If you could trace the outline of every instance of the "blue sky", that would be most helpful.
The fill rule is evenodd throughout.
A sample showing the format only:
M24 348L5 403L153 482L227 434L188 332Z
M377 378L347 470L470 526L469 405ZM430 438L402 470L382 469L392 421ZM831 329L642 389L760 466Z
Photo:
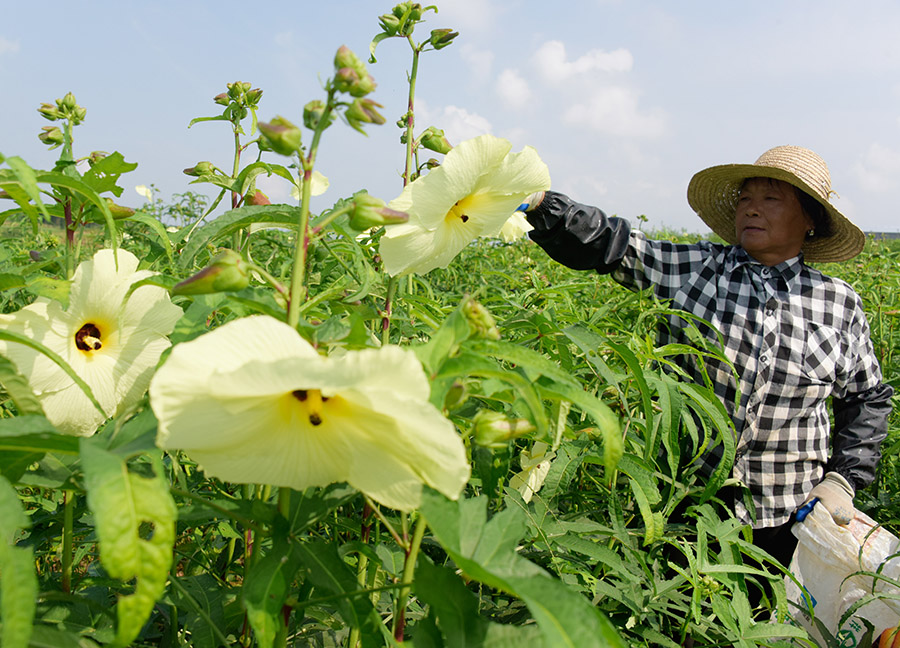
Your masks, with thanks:
M443 127L452 143L486 132L512 140L514 150L533 145L549 167L554 189L633 221L646 214L650 226L705 231L685 200L687 183L694 172L716 164L754 161L765 149L782 144L806 145L829 163L839 208L866 231L900 231L896 207L900 170L900 2L877 0L856 3L834 0L741 3L706 0L655 2L640 0L576 0L558 3L518 0L445 0L416 34L423 40L430 29L448 27L461 32L451 47L422 55L417 92L417 125ZM93 1L20 3L0 26L0 153L20 156L37 168L51 167L58 151L47 152L36 136L47 123L35 110L71 90L87 111L87 120L76 132L76 155L98 150L119 151L139 168L123 178L123 203L138 206L142 201L133 186L153 183L164 196L199 189L181 170L205 159L229 169L233 143L226 123L187 125L192 118L221 112L211 99L233 80L248 81L264 90L260 119L281 115L300 124L304 103L324 96L320 83L331 73L334 51L344 43L363 57L378 28L377 17L394 5L362 0L322 2ZM369 68L379 86L372 97L383 104L387 123L362 136L339 122L325 133L317 166L332 186L312 207L319 210L363 187L387 201L400 193L403 152L395 122L405 111L410 52L407 43L395 38L378 45L378 62ZM288 201L286 187L273 181L265 187L274 201Z

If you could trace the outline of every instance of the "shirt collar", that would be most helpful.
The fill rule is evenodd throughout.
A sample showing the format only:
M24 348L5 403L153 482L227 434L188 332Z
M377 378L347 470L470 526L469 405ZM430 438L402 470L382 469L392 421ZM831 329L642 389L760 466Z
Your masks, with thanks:
M771 277L780 278L784 280L786 286L790 291L794 282L801 272L804 266L803 261L803 253L801 252L796 256L769 268ZM733 246L727 257L726 268L730 273L744 266L752 266L754 271L764 268L763 264L755 260L740 246Z

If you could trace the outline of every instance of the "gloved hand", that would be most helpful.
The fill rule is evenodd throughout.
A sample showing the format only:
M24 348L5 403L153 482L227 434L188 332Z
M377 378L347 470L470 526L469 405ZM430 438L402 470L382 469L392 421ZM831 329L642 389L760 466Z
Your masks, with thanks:
M517 211L527 212L530 211L539 205L542 201L544 197L544 192L541 191L530 194L516 210Z
M810 503L815 497L827 509L835 522L840 525L847 525L856 513L853 505L854 489L843 476L835 472L828 472L820 483L811 490L804 504Z

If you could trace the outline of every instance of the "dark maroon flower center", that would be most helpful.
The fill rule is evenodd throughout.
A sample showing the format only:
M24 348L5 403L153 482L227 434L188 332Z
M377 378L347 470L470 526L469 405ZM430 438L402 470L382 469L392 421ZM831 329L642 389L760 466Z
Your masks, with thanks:
M76 347L83 351L98 351L102 346L101 337L101 333L98 327L92 323L86 323L76 332L75 337Z

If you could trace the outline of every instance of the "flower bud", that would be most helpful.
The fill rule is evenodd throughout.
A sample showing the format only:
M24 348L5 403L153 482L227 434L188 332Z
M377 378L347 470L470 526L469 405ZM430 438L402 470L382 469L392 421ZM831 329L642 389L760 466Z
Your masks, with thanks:
M230 101L228 93L223 93L225 92L219 94L214 97L214 102L220 105L225 106L229 105Z
M346 109L345 116L350 126L360 132L365 133L361 124L368 123L381 124L385 123L385 119L374 107L382 108L383 106L369 99L358 98Z
M271 204L268 196L258 189L252 192L248 192L245 197L245 205L251 205L258 206Z
M336 72L334 80L334 88L340 92L346 92L356 97L361 97L373 91L376 86L374 79L369 74L365 65L347 46L341 46L335 55L334 64Z
M237 291L247 287L249 283L249 272L246 261L235 251L226 249L213 258L210 265L191 277L175 285L171 292L175 295L192 295L226 291Z
M303 117L304 125L311 130L315 130L318 126L322 118L325 113L326 105L322 100L314 100L307 103L304 107ZM323 130L329 126L333 121L334 117L334 113L330 112L327 119L327 122L323 124Z
M468 393L465 384L459 381L454 381L448 390L444 398L443 409L450 411L462 405L468 399Z
M347 67L359 71L360 69L365 70L365 65L355 54L350 48L343 44L337 51L334 60L334 66L336 70Z
M107 197L105 199L108 207L114 219L118 220L130 217L135 213L134 209L116 204L113 200Z
M408 15L407 19L411 21L420 21L422 14L422 9L421 4L407 1L400 3L393 8L392 12L395 17L402 19L406 15Z
M77 103L74 94L69 91L62 99L57 101L59 107L64 110L70 111L74 111L77 107Z
M256 106L259 102L263 93L263 92L260 88L256 88L248 91L246 96L248 105L252 106Z
M261 135L274 152L288 156L292 155L300 149L301 145L302 133L301 129L282 117L277 116L269 122L259 122L258 127Z
M490 410L480 410L473 419L473 430L474 440L477 445L490 448L505 448L510 440L521 437L536 431L536 427L529 421L525 419L510 419L501 413Z
M49 146L51 150L63 144L65 140L65 136L60 128L55 126L46 126L41 128L43 132L39 134L39 139L45 144Z
M400 18L392 14L386 14L379 17L379 22L382 30L390 36L394 36L398 34L401 26L401 22Z
M84 121L86 114L86 109L80 106L76 106L75 110L73 112L71 117L73 124L77 125Z
M443 28L445 29L438 29L432 30L429 41L435 50L439 50L451 44L452 41L458 36L458 32L455 32L450 29Z
M435 127L431 126L424 131L421 137L421 144L427 149L443 154L447 154L452 148L445 136L444 131Z
M92 166L109 155L106 151L93 151L88 157L87 159L89 166L93 167Z
M473 330L473 335L477 337L496 340L500 340L500 333L495 321L491 314L483 305L471 298L466 298L461 306L463 314Z
M59 120L62 116L59 109L55 106L51 104L47 103L42 103L38 111L43 117L51 121Z
M187 168L182 171L185 175L197 177L214 173L215 169L214 165L210 162L206 161L202 161L197 163L194 167Z
M407 222L409 217L407 213L387 208L382 200L370 195L364 190L355 193L352 200L353 209L349 212L350 218L350 227L358 231L363 231L372 227L402 223Z

